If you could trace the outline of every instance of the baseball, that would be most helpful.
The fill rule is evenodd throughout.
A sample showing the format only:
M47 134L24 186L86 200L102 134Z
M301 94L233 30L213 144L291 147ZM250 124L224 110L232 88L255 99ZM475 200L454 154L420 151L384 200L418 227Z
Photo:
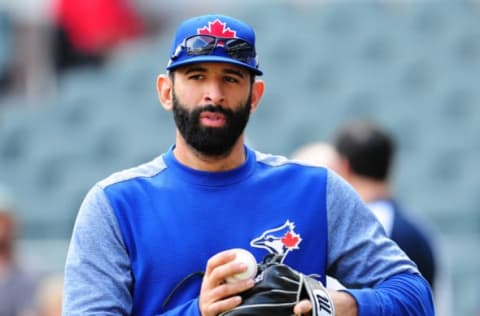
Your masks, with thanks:
M227 278L226 281L228 283L233 283L255 277L257 273L257 263L255 257L248 251L244 249L239 248L235 249L236 255L235 262L240 262L246 264L248 268L245 272L236 274Z

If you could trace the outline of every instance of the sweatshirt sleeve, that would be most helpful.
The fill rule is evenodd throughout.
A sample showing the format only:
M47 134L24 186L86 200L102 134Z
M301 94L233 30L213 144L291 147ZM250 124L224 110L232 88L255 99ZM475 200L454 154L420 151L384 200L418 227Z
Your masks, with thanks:
M401 273L394 276L380 283L372 289L362 289L344 290L353 296L357 302L359 309L359 316L379 315L404 316L412 316L416 315L431 316L435 316L433 300L430 287L424 278L417 274Z
M114 213L102 188L97 185L92 188L86 196L79 210L72 234L65 266L64 295L62 315L131 315L133 303L132 293L133 279L129 257ZM161 314L163 316L183 315L190 316L200 316L198 305L198 299L194 299Z
M328 256L328 267L327 274L338 279L355 298L359 307L360 315L378 316L389 315L400 315L404 316L415 315L434 315L431 289L419 272L416 266L400 248L397 244L387 237L381 225L373 214L350 185L335 173L330 170L327 181Z
M130 315L132 308L131 290L133 279L131 272L129 256L125 248L115 216L102 189L98 186L94 186L89 192L85 198L78 213L68 251L65 265L63 315Z

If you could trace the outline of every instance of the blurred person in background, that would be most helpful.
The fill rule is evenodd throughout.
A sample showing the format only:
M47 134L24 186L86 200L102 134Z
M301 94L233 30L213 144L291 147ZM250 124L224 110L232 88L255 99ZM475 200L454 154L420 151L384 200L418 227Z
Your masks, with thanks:
M418 260L419 269L430 275L430 282L435 285L434 292L437 316L452 316L452 286L448 269L441 266L438 253L433 251L433 236L430 231L425 228L426 223L418 220L403 210L398 209L398 202L396 202L396 208L388 213L389 217L377 213L380 223L384 226L389 225L390 237L403 245L408 256L415 256L414 260ZM297 148L291 155L292 159L305 163L329 168L352 181L352 176L348 174L346 170L353 168L348 166L345 156L340 155L331 143L319 141L307 143ZM378 138L383 139L379 144L393 142L392 137L379 127L370 123L364 122L351 125L365 124L365 131L360 134L361 127L356 128L348 126L340 130L337 138L347 138L354 137L358 139L370 140L370 144L376 143L371 140L374 134L379 133ZM391 166L389 166L389 184L382 185L383 189L378 191L380 196L384 196L387 200L394 199L391 184ZM327 288L340 289L344 286L335 278L327 277ZM379 211L374 207L377 206L376 199L370 198L371 194L366 194L365 189L361 190L363 197L370 199L368 205L375 211ZM413 254L411 248L418 243L420 249L426 248L426 253L418 253L418 248ZM389 164L393 164L394 149L391 149ZM361 185L358 181L353 181L355 190ZM385 168L385 164L377 163L376 166ZM361 183L365 186L374 179ZM340 136L342 132L350 136ZM411 226L406 229L400 229L405 226ZM361 147L358 140L356 146ZM383 145L389 147L396 147L392 145ZM405 240L409 241L405 248ZM391 234L395 227L396 233ZM354 131L360 133L351 135ZM389 187L388 191L384 187ZM372 132L367 133L368 129Z
M45 97L49 97L53 91L53 76L51 64L51 55L50 51L51 43L49 39L49 17L47 13L47 8L50 0L33 1L21 0L0 2L0 60L4 54L3 64L0 68L0 84L3 88L2 94L8 96L18 96L24 98L20 104L31 105L36 105Z
M62 312L63 281L63 275L55 273L45 277L40 281L38 286L36 290L36 316L61 316Z
M12 56L13 30L11 18L7 11L0 7L0 97L8 89L11 82L11 71L13 60Z
M36 278L21 267L15 255L16 238L18 233L16 219L14 215L14 207L8 194L4 189L0 188L0 316L22 316L33 315L35 309L34 302L34 295L36 284Z
M333 165L336 171L349 182L364 200L383 226L386 232L406 253L417 265L420 271L434 289L437 270L437 262L432 235L425 221L421 221L405 210L395 196L391 178L395 155L396 145L392 136L378 125L367 121L357 120L348 122L337 130L333 143L338 159Z
M329 168L335 171L337 168L336 164L339 160L338 154L335 149L330 143L326 142L321 142L319 141L305 144L301 146L294 151L291 156L292 159L301 161L303 163L311 164L316 166L320 166Z
M476 316L480 316L480 287L478 293L477 291L476 302L474 315Z
M60 71L79 66L100 66L119 45L144 35L145 27L143 18L137 11L131 0L101 0L89 1L67 0L53 0L54 40L54 57L56 70Z

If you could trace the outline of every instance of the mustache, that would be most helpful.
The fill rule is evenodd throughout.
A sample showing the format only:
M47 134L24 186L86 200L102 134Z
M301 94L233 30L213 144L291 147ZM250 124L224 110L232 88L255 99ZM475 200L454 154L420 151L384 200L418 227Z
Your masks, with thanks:
M208 104L195 109L194 111L196 115L200 115L203 112L215 112L223 114L228 116L233 114L233 111L229 109L227 109L221 106L221 105Z

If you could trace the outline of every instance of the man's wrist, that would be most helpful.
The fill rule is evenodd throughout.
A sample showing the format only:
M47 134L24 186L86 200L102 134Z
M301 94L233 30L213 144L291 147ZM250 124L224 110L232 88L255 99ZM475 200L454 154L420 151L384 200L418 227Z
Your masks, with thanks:
M358 316L358 307L357 303L355 299L352 295L345 291L330 291L329 294L334 304L335 308L335 314L343 316Z

